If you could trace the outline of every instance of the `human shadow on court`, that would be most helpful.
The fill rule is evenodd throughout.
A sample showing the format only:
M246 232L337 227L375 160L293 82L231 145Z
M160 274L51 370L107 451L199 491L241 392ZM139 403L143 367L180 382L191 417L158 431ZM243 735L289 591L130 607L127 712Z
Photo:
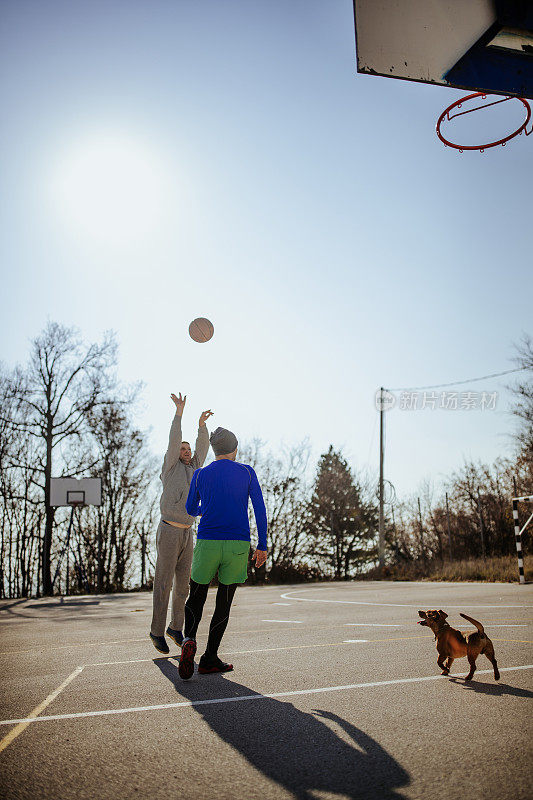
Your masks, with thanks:
M10 610L12 607L20 605L23 603L27 603L27 598L25 597L14 600L10 602L2 602L0 605L0 613L5 611L11 614Z
M193 708L218 736L242 755L255 769L283 787L299 800L316 800L312 792L336 793L352 798L367 798L371 800L399 800L402 796L395 791L410 784L409 774L376 741L346 720L329 711L315 709L310 713L299 710L290 702L266 697L250 688L219 675L184 682L179 678L176 664L169 660L158 659L154 661L163 674L173 683L181 697L193 701L204 700ZM210 703L205 701L211 699L238 696L252 697L245 701Z
M464 679L450 678L450 681L456 684L461 685L467 690L494 696L499 696L508 695L526 698L533 698L533 691L516 687L501 683L482 683L475 680L465 683Z
M98 601L86 602L82 604L78 602L60 602L54 601L41 603L33 602L35 603L28 602L25 597L8 605L5 605L0 608L0 618L3 618L3 614L23 620L39 620L44 619L53 621L55 620L63 622L78 618L67 614L76 610L77 607L90 605L94 606L98 605ZM57 614L51 617L49 611L53 611L61 612L61 617Z
M39 609L44 608L49 608L61 610L62 608L77 607L96 606L100 604L100 600L85 600L81 601L73 599L69 600L65 600L62 598L57 602L53 601L49 602L31 603L27 606L30 608L35 608Z

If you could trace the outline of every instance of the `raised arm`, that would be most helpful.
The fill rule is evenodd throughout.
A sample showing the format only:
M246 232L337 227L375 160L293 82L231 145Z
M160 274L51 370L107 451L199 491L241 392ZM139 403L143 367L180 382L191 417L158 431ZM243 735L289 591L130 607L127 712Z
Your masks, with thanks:
M181 419L186 401L186 396L182 396L180 392L178 396L170 394L176 408L176 412L171 425L168 448L164 458L161 476L162 480L168 471L176 464L180 456L180 450L182 442L182 436Z
M196 469L202 467L207 455L209 447L209 436L206 425L206 421L214 413L210 410L202 412L199 421L198 433L195 445L195 451L191 461L192 466Z
M256 567L260 567L266 561L267 553L267 519L266 510L262 493L255 471L250 468L251 478L249 492L253 508L257 526L258 536L258 546L251 560L256 560Z

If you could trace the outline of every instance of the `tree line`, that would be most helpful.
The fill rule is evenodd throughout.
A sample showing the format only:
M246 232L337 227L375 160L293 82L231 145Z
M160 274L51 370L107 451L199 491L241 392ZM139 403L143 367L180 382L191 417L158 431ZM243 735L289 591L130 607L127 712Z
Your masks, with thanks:
M151 453L147 434L134 424L140 385L124 386L117 379L117 347L114 335L108 332L99 343L85 344L76 330L51 321L32 342L26 366L10 369L0 365L0 597L69 593L113 592L150 587L155 565L155 534L158 518L160 460ZM325 579L345 580L363 576L377 563L378 508L375 476L364 470L354 470L340 451L331 446L312 469L310 443L306 441L276 453L269 452L264 442L256 440L240 448L239 459L254 466L262 486L269 520L269 557L266 570L250 568L251 581L290 582ZM525 338L516 356L527 377L516 386L517 456L488 465L467 463L436 492L426 483L418 494L386 507L387 560L388 564L513 553L514 535L510 499L517 492L533 494L533 386L529 377L533 369L531 341ZM102 505L78 509L54 508L48 504L51 477L102 477Z
M0 373L0 591L4 598L65 592L120 591L136 580L135 557L153 524L155 511L154 475L155 462L149 451L146 434L135 427L131 419L139 386L120 386L116 375L117 347L113 334L105 334L101 343L85 344L75 330L50 321L32 342L27 366L9 370L2 366ZM72 535L66 548L70 509L51 507L48 501L51 477L101 476L103 505L73 511Z
M533 344L530 337L524 336L517 348L515 364L521 370L519 382L511 387L515 400L512 410L517 423L514 436L513 457L497 459L492 465L467 461L445 481L437 492L429 481L424 482L418 493L388 508L386 535L389 565L401 565L419 561L423 565L435 561L496 557L516 554L515 538L511 499L517 496L533 495ZM519 521L522 528L533 510L533 505L523 503L519 508ZM526 554L531 552L533 526L529 526L521 537Z

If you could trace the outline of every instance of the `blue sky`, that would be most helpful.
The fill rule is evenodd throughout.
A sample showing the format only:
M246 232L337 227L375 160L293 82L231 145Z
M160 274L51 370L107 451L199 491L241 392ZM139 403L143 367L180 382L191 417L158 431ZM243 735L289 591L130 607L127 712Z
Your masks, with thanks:
M260 437L274 448L309 437L315 456L334 443L357 468L377 465L376 387L443 383L510 369L514 345L531 322L530 176L533 152L523 137L491 152L458 154L443 147L433 132L437 116L462 92L356 74L352 0L167 2L3 2L0 46L3 123L0 135L2 307L2 359L9 365L25 360L29 342L48 318L79 327L87 340L99 339L106 328L118 331L121 379L146 382L139 425L152 428L153 451L164 451L172 409L169 392L188 393L185 430L190 437L201 409L212 407L214 424L232 428L242 440ZM440 479L468 458L488 460L510 453L513 424L505 378L459 388L500 392L495 411L390 411L388 422L386 474L400 493L414 491L423 478ZM188 322L199 315L213 320L215 339L201 346L188 339ZM486 135L490 120L477 118L467 135Z

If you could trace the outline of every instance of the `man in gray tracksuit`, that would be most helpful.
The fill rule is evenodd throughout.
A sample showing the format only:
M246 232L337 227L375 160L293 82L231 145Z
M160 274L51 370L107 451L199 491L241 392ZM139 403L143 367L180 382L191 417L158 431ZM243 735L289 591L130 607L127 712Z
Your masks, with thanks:
M186 512L185 506L192 476L195 469L202 467L209 449L209 435L205 423L213 412L205 411L201 414L194 455L188 442L182 440L181 420L186 400L180 395L170 395L177 409L171 427L168 446L160 476L163 486L160 503L161 517L156 537L157 557L153 588L153 613L150 636L155 647L159 652L168 653L169 649L164 636L170 592L172 587L171 621L166 631L167 635L180 645L183 639L182 632L185 602L188 596L190 575L193 552L193 536L191 527L195 519Z

